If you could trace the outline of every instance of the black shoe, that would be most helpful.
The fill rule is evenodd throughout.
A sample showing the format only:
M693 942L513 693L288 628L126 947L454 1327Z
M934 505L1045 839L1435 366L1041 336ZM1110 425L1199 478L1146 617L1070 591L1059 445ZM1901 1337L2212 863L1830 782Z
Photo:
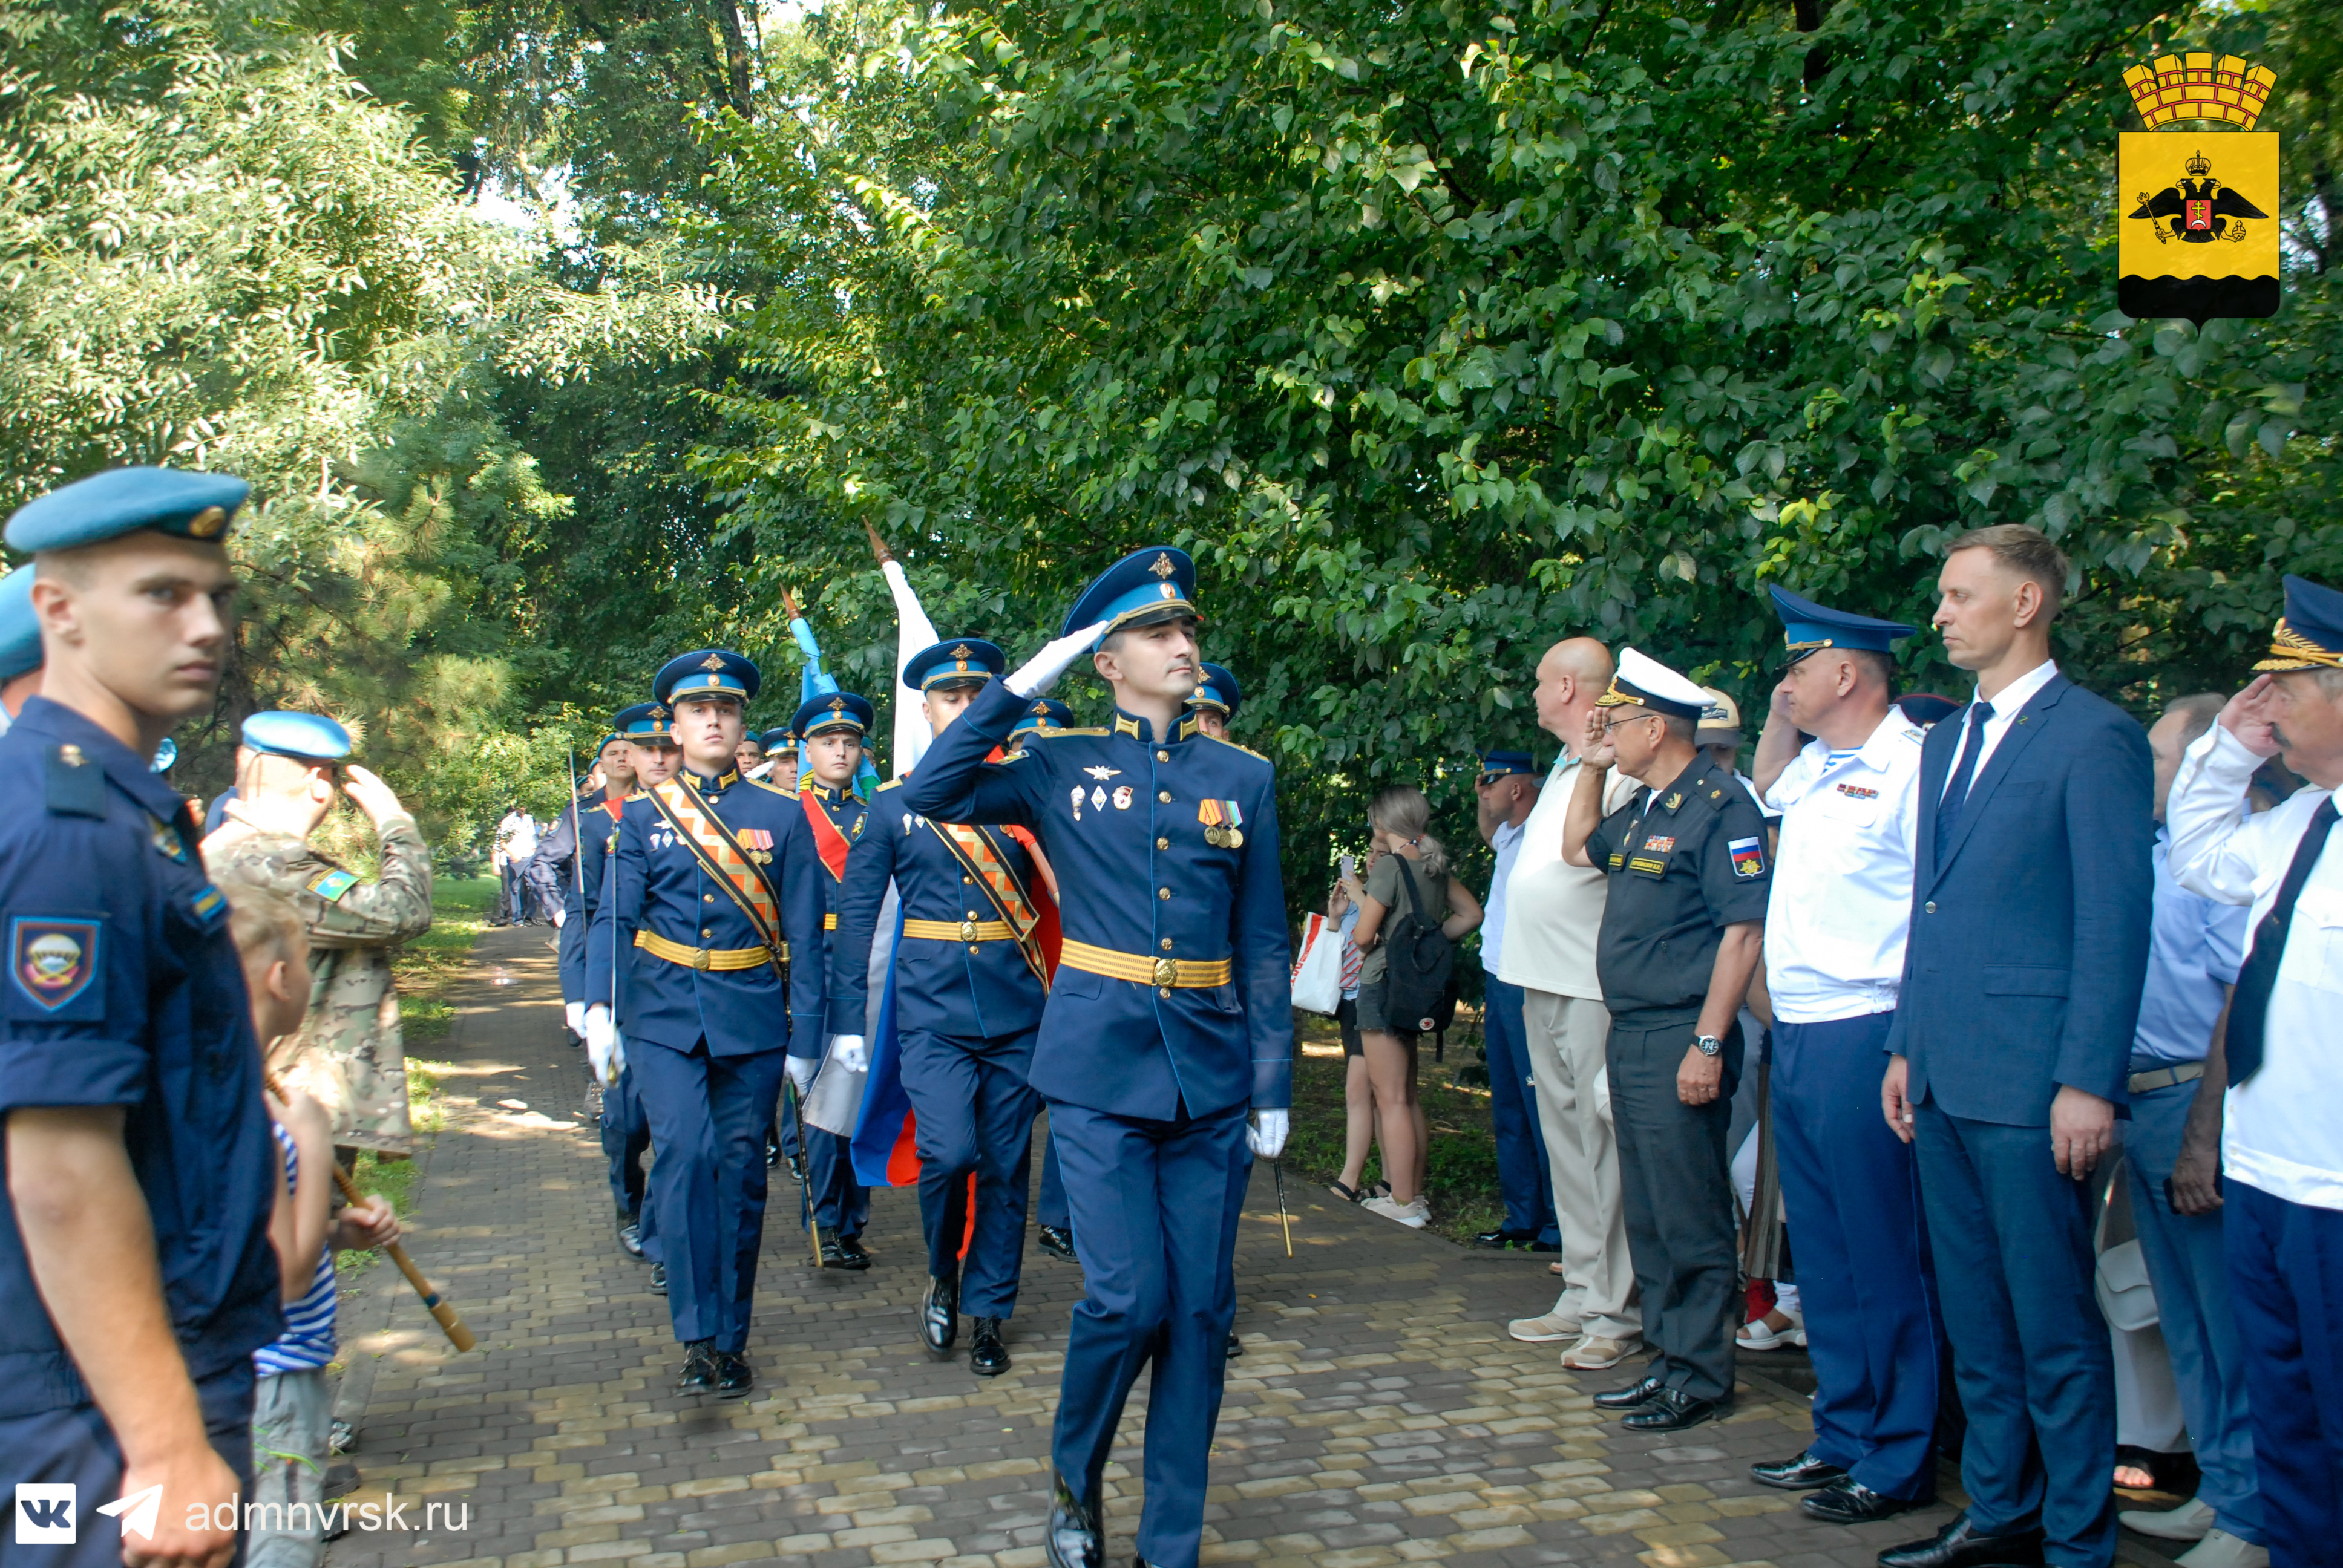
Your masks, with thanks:
M1803 1491L1832 1486L1847 1478L1843 1468L1817 1458L1810 1449L1787 1461L1751 1465L1750 1477L1760 1484L1782 1490Z
M1822 1522L1841 1524L1866 1523L1886 1519L1911 1509L1926 1505L1926 1500L1896 1499L1875 1492L1849 1477L1825 1489L1815 1492L1801 1500L1801 1509L1807 1516Z
M1627 1411L1639 1408L1657 1395L1664 1386L1660 1377L1653 1373L1624 1388L1600 1392L1593 1396L1592 1402L1596 1408L1607 1411Z
M663 1263L654 1263L649 1286L653 1293L664 1295L669 1293L667 1272Z
M1224 1358L1232 1360L1241 1356L1243 1352L1243 1347L1237 1332L1232 1328L1228 1333L1225 1344Z
M641 1241L639 1223L629 1221L618 1229L618 1238L623 1251L631 1258L639 1259L644 1255L644 1249Z
M1930 1538L1879 1552L1877 1561L1885 1568L2036 1568L2044 1563L2042 1533L2038 1527L1990 1535L1977 1531L1965 1511Z
M1622 1418L1622 1426L1635 1432L1672 1432L1684 1430L1731 1412L1733 1406L1730 1400L1700 1400L1675 1388L1664 1388L1642 1407Z
M716 1352L714 1357L715 1377L712 1389L720 1398L734 1399L747 1396L755 1383L753 1372L745 1356L737 1352Z
M841 1235L837 1238L837 1243L846 1268L858 1271L870 1267L870 1255L861 1247L859 1235Z
M694 1341L687 1345L685 1362L676 1387L678 1393L707 1393L714 1391L721 1375L717 1354L710 1341Z
M1096 1508L1080 1502L1063 1475L1053 1474L1050 1516L1044 1537L1045 1559L1049 1568L1103 1568L1103 1537Z
M931 1276L924 1292L920 1312L920 1329L922 1341L931 1354L939 1358L948 1356L956 1342L958 1323L958 1277L943 1278Z
M1077 1261L1071 1232L1069 1229L1044 1224L1038 1228L1039 1241L1042 1250L1068 1261Z
M769 1169L778 1165L781 1159L781 1151L777 1141L769 1136L765 1141L764 1153L766 1166Z
M1011 1361L1001 1336L1001 1319L995 1317L976 1317L974 1323L970 1361L970 1371L979 1377L997 1376L1010 1369Z
M1475 1247L1493 1250L1512 1250L1522 1246L1535 1238L1530 1233L1500 1228L1473 1235L1472 1244Z

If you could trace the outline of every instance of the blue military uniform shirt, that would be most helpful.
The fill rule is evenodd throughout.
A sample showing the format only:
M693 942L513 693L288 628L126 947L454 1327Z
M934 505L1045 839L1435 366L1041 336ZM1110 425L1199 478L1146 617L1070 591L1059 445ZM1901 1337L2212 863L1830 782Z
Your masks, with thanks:
M1134 1119L1173 1120L1182 1106L1198 1117L1242 1104L1280 1109L1290 1105L1292 1049L1289 937L1280 875L1273 766L1253 752L1200 734L1192 716L1158 738L1146 720L1118 711L1109 728L1033 731L1021 750L1002 763L985 763L1028 707L1004 682L993 682L940 737L902 789L911 810L944 822L1020 823L1034 830L1057 875L1064 940L1141 961L1232 962L1232 983L1187 989L1116 979L1061 962L1051 991L1029 1081L1045 1097Z
M817 855L821 868L820 883L824 903L824 927L830 935L825 983L830 1033L862 1034L866 1016L859 1004L850 1011L840 1003L837 968L847 960L840 940L844 877L833 874L828 861ZM865 830L869 807L851 789L827 788L809 779L800 787L800 810L809 798L839 832L850 853ZM867 972L869 955L867 945L858 960Z
M554 835L573 834L575 862L562 880L564 918L558 948L564 999L609 1002L608 996L598 997L587 991L588 942L603 890L603 878L618 822L605 797L598 793L567 811Z
M74 710L35 696L0 742L0 797L13 807L0 820L0 890L5 890L8 975L0 984L0 1119L23 1107L122 1106L129 1160L151 1212L166 1306L191 1376L201 1379L239 1362L281 1332L280 1275L267 1231L279 1159L262 1093L262 1063L224 897L204 874L193 818L183 799L118 740ZM87 1396L38 1297L12 1204L0 1205L0 1419L85 1404Z
M608 997L618 977L616 1021L627 1036L689 1052L704 1038L712 1056L738 1056L780 1049L809 1057L821 1054L826 948L821 868L801 806L793 794L732 771L712 779L684 768L675 779L736 836L753 831L770 838L769 860L761 867L777 900L783 938L792 960L786 982L771 963L734 970L699 970L660 958L633 944L639 930L692 949L744 950L762 944L758 928L668 823L648 792L624 803L588 948L588 998Z
M886 888L894 880L904 919L960 926L966 921L1000 923L1002 914L928 819L913 810L900 779L880 788L870 807L870 828L852 849L841 900L839 941L830 990L833 1018L863 1019L869 986L867 970ZM896 955L896 1017L900 1029L964 1038L990 1039L1030 1030L1042 1017L1047 990L1014 940L962 942L907 935ZM1031 857L1009 834L988 829L984 834L1005 867L1029 890L1036 879Z

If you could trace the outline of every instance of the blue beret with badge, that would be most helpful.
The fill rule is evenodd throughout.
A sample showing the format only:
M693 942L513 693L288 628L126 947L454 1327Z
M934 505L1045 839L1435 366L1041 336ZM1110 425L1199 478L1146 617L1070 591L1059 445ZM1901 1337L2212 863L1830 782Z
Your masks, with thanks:
M866 734L874 721L875 712L871 702L856 693L838 692L819 695L800 706L790 726L798 735L809 739L820 733L836 729L850 729L858 735Z
M241 732L242 745L255 753L285 757L304 761L336 761L348 757L354 748L348 733L339 723L320 715L287 710L266 710L250 715L243 723Z
M939 642L918 652L905 662L901 677L902 685L923 692L944 685L978 684L1004 673L1006 658L999 647L981 638L958 638Z
M245 481L225 475L147 467L111 469L79 479L26 503L11 517L5 529L5 543L15 550L32 553L81 548L145 528L208 542L223 540L251 487Z
M1068 636L1091 626L1104 622L1103 635L1172 618L1202 619L1194 605L1195 568L1192 558L1184 551L1168 547L1149 547L1128 554L1091 583L1077 599L1065 619L1061 635Z
M1070 729L1073 727L1073 712L1066 703L1051 698L1039 697L1028 702L1021 716L1011 731L1011 736L1031 731Z
M670 729L672 711L664 702L654 701L630 705L614 715L613 725L619 737L638 745L670 746L674 744Z
M793 729L787 727L778 727L762 731L759 738L759 743L769 756L785 750L794 750L797 746L797 737Z
M1482 778L1484 781L1509 775L1534 775L1536 771L1532 753L1523 751L1491 749L1481 752Z
M30 598L36 568L27 563L0 579L0 681L9 680L41 668L45 664L40 628Z
M1226 718L1233 719L1242 701L1242 689L1235 677L1224 667L1209 662L1202 665L1199 686L1187 700L1191 707L1216 709Z
M1914 627L1826 608L1772 584L1768 588L1775 611L1784 623L1785 645L1793 665L1824 648L1889 653L1895 641L1914 635Z
M2251 667L2258 672L2282 672L2318 668L2330 668L2343 667L2343 593L2291 574L2284 576L2285 610L2274 630L2270 656Z
M672 706L689 700L728 698L744 705L756 697L762 678L757 665L743 656L729 649L698 649L672 659L659 670L654 683L654 695L658 701Z

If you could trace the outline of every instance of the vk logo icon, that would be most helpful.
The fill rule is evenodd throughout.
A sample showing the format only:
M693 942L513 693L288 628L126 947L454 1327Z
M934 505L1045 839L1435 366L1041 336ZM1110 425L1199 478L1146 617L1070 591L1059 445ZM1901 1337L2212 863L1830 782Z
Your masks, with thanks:
M15 1543L20 1545L41 1544L69 1545L76 1543L77 1487L72 1483L18 1483L15 1488Z

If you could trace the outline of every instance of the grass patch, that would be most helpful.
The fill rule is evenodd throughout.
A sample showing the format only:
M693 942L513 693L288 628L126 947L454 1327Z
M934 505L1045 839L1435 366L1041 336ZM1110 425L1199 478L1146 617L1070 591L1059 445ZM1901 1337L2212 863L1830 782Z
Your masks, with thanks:
M1419 1050L1418 1091L1430 1131L1427 1187L1433 1212L1428 1228L1459 1242L1498 1225L1503 1217L1486 1077L1476 1086L1456 1081L1461 1070L1470 1076L1481 1066L1478 1026L1462 1012L1456 1027L1449 1030L1445 1061L1434 1061L1428 1039ZM1292 1131L1283 1159L1293 1173L1322 1186L1341 1176L1345 1145L1345 1067L1337 1024L1331 1018L1297 1011L1294 1015L1298 1051L1294 1071ZM1380 1154L1370 1154L1366 1168L1368 1182L1381 1179Z

